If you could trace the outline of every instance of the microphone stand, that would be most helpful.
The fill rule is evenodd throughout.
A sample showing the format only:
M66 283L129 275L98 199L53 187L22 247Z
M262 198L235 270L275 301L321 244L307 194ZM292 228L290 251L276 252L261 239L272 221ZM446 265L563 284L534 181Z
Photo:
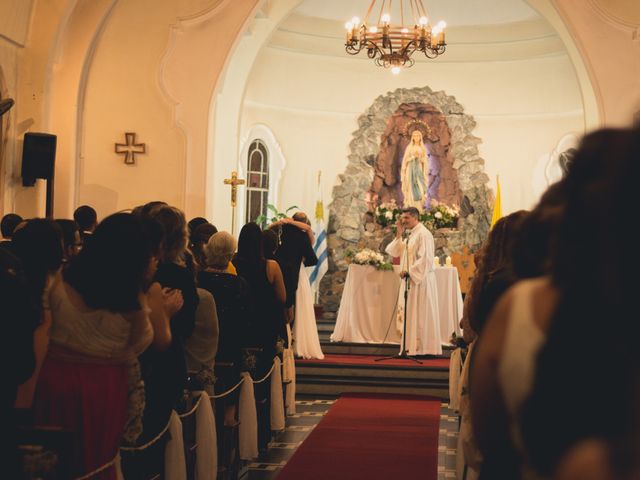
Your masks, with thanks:
M406 348L406 332L407 326L408 294L410 289L409 262L409 256L408 252L409 248L409 235L407 235L404 253L405 255L405 262L407 275L404 278L405 283L404 288L404 312L403 331L401 349L400 353L395 355L374 359L374 361L381 361L393 359L404 359L411 360L419 364L424 363L412 356L408 355Z

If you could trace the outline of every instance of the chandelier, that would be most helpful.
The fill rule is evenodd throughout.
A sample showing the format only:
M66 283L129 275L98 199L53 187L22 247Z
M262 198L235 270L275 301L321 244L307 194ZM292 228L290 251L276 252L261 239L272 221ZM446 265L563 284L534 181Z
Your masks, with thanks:
M416 62L411 56L416 52L421 52L428 58L432 59L444 53L446 48L444 31L446 24L443 20L432 27L429 22L428 16L421 0L399 0L400 24L392 24L390 19L394 0L382 0L379 11L377 23L370 23L369 19L378 0L372 0L363 23L358 17L353 17L345 26L347 30L345 47L348 54L355 55L366 49L367 56L379 66L390 69L394 74L398 74L402 67L409 68ZM407 16L405 25L405 12Z

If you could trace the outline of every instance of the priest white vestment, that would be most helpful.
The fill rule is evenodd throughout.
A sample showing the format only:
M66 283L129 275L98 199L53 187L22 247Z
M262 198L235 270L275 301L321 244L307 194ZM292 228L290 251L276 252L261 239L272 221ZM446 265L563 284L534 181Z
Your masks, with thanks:
M423 224L418 223L411 231L408 237L408 253L406 250L407 240L400 238L394 239L386 248L386 252L394 257L401 257L401 266L400 270L409 272L409 287L407 311L406 348L408 355L422 355L426 354L441 355L442 351L438 313L438 305L437 288L434 267L435 246L432 234ZM395 315L401 332L404 319L404 298L405 280L402 279Z

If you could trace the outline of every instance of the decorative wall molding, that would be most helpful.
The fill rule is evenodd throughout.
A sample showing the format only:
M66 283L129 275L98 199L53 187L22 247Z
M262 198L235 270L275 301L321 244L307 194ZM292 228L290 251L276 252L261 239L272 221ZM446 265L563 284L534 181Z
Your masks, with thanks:
M269 184L268 203L278 206L278 200L279 186L283 171L286 165L286 159L281 147L273 132L267 125L261 124L257 124L251 127L240 143L239 166L240 177L246 178L248 149L254 140L259 139L263 141L267 147L269 155ZM239 197L237 215L244 215L246 204L246 191Z

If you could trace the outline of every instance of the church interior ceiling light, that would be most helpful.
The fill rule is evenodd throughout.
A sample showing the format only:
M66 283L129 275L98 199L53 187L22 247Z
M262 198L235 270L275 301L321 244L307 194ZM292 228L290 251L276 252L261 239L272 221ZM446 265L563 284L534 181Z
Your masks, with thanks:
M358 17L354 17L344 25L347 30L345 47L347 54L356 55L363 51L379 66L390 69L394 74L398 74L402 68L411 67L415 62L411 55L420 52L432 60L446 51L445 34L446 23L441 21L432 26L426 10L421 0L397 0L394 8L394 0L372 0L363 21Z

